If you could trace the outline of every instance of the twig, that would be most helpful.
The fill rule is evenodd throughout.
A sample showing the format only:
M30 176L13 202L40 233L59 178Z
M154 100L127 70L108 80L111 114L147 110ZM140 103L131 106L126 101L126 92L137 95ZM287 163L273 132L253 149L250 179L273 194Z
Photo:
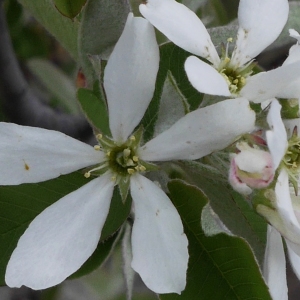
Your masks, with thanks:
M60 131L79 139L86 139L92 132L89 125L83 116L75 116L66 114L58 111L41 102L38 98L32 91L25 79L21 71L13 49L6 22L3 5L4 0L0 0L0 87L1 97L3 101L3 107L6 114L10 121L18 124L44 128Z

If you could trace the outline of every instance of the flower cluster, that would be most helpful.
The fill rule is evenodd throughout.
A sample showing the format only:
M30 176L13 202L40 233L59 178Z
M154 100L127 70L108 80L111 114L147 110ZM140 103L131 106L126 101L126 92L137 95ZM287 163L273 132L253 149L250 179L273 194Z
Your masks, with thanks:
M235 190L250 198L258 190L263 191L265 197L264 202L255 202L254 208L269 222L268 239L264 267L264 275L274 299L287 299L286 282L281 280L285 267L284 253L281 236L285 239L290 259L296 273L300 279L300 208L297 202L300 165L300 119L282 122L280 99L300 98L300 47L298 43L291 47L289 55L283 65L273 70L254 74L255 57L274 41L280 34L288 18L289 9L288 0L240 0L238 15L239 26L234 48L230 51L233 38L229 36L220 56L204 25L194 12L175 0L149 0L139 6L143 18L129 14L123 31L110 56L104 69L103 80L111 136L95 131L96 146L91 146L58 132L0 122L0 168L6 172L0 173L0 185L15 185L41 182L82 169L87 182L84 186L63 197L40 213L30 224L20 239L9 260L5 276L6 284L11 287L27 286L33 289L43 289L59 284L79 269L96 250L109 211L114 189L118 189L124 203L130 194L132 201L131 216L133 220L131 239L132 257L131 266L141 277L147 287L157 293L181 293L186 286L189 255L188 242L180 215L163 189L155 182L149 180L148 172L158 171L162 163L180 160L197 160L217 151L224 151L231 160L227 165L229 182ZM156 41L154 27L163 33L170 41L192 54L184 63L185 72L192 86L201 93L223 97L221 102L195 109L176 120L164 131L145 142L143 119L154 95L160 63L159 47ZM263 108L257 113L249 106L260 102ZM294 29L289 32L299 42L300 36ZM262 116L264 124L260 126L254 122Z

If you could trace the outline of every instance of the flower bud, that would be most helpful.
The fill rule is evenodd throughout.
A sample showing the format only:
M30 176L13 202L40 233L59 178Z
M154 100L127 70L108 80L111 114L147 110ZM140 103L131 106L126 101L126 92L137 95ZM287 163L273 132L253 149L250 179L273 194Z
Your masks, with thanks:
M254 148L250 147L247 143L242 142L242 143L237 144L237 148L241 151L237 154L232 154L231 159L231 163L229 173L229 181L233 188L237 191L243 194L247 195L251 193L253 188L258 189L267 187L272 181L274 177L275 171L273 165L271 154L269 152Z

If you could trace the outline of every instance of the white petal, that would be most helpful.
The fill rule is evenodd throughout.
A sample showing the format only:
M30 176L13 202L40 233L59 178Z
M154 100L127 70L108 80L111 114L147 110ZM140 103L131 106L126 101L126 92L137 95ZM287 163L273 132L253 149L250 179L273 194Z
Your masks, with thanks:
M288 293L286 277L286 264L285 257L282 240L281 236L276 229L269 225L268 226L267 242L264 263L264 277L269 288L273 300L288 300Z
M281 106L277 100L273 100L267 117L267 121L271 129L266 132L267 142L272 158L273 162L273 166L275 170L276 170L284 156L288 146L287 138L287 134L284 125L282 121L280 112L281 110Z
M101 231L108 213L114 185L108 173L101 177L93 180L79 189L67 195L46 209L34 219L20 239L17 246L11 257L6 270L5 279L7 285L11 287L19 287L23 285L27 286L33 289L44 289L59 284L69 276L80 268L83 263L89 258L96 248L100 237Z
M288 255L289 255L290 262L294 272L300 281L300 256L295 253L289 245L287 242Z
M196 14L185 6L173 0L148 0L146 4L141 4L139 8L142 15L147 19L160 31L175 44L185 50L194 54L205 58L209 60L216 66L219 64L220 60L215 48L205 27Z
M184 66L189 80L195 89L202 93L214 95L225 96L232 96L229 90L228 85L224 77L213 67L194 56L191 56L187 58Z
M290 195L288 176L287 172L283 168L278 177L277 182L275 188L276 197L276 201L275 205L279 214L279 219L280 223L276 226L278 231L286 238L288 244L293 250L295 252L300 256L300 225L298 221L293 208L292 201Z
M133 255L132 268L139 273L146 286L157 293L169 293L174 292L180 294L185 287L186 283L186 275L188 259L188 241L186 236L183 231L182 223L179 214L165 193L155 184L146 178L138 174L131 177L131 193L134 205L135 216L132 233L132 249Z
M241 0L239 6L238 14L239 24L240 25L237 38L236 47L233 56L232 64L240 66L255 57L278 37L287 21L289 10L288 0Z
M295 38L299 43L300 41L300 35L297 31L293 29L289 29L289 33L291 37Z
M255 103L259 103L265 100L272 98L277 97L281 95L284 89L287 96L288 94L289 98L294 98L298 96L286 90L287 86L295 81L299 78L300 74L300 61L292 64L288 64L267 72L262 72L248 78L247 77L246 85L241 89L240 95Z
M124 30L111 55L104 72L104 86L107 97L109 113L110 128L114 139L119 142L124 142L140 121L144 114L153 95L155 86L155 82L159 64L159 51L152 25L146 20L142 18L135 18L130 12Z
M286 59L283 64L284 65L286 65L294 63L299 61L300 59L300 45L297 43L290 48L288 57Z
M282 90L277 94L278 97L283 98L300 98L300 79L298 75L298 78L291 83L289 84ZM285 61L284 60L283 66L284 66L298 62L300 59L300 45L297 43L298 44L294 45L290 48L289 55Z
M293 130L294 130L296 126L298 131L298 136L300 136L300 118L295 118L297 119L288 119L284 120L284 124L289 138L292 136Z
M196 110L188 114L175 123L173 126L147 143L141 148L139 154L142 159L148 161L160 161L178 159L198 159L214 151L219 150L224 148L234 141L240 135L254 130L255 114L250 108L248 100L241 98L226 100L210 106Z
M96 151L93 147L74 139L62 133L55 131L32 127L22 126L10 123L4 123L0 122L0 168L2 171L0 174L0 185L15 185L23 183L33 183L48 180L100 162L104 159L104 153Z
M286 223L290 223L299 228L300 230L300 226L294 212L290 195L289 182L288 178L288 174L286 170L282 169L279 174L275 188L276 198L276 205L279 213L280 215L283 211L284 212L288 214L288 220L285 216L287 215L283 216L283 220L287 220Z

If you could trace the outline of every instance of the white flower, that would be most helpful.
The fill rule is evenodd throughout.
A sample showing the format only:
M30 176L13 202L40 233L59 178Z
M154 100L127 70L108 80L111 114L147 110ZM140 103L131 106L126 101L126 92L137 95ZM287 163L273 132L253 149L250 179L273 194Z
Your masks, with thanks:
M62 198L46 209L34 219L20 239L8 263L5 278L7 285L14 287L25 285L34 289L43 289L58 284L80 268L83 263L89 258L96 248L108 213L114 185L124 186L128 185L133 200L134 214L134 221L132 233L132 268L139 273L146 285L156 293L180 292L185 288L188 257L187 241L179 214L165 193L155 184L141 174L148 169L149 161L160 161L176 159L196 159L227 146L240 135L254 129L255 113L250 109L248 101L244 99L230 100L189 113L164 132L140 147L140 130L133 132L142 118L153 95L159 60L159 53L153 28L144 18L135 18L130 13L123 33L109 59L104 73L104 86L108 101L109 123L112 139L102 136L96 136L103 148L98 147L94 148L58 132L4 123L0 123L0 169L0 183L4 185L14 185L24 183L33 183L51 179L85 167L92 166L85 176L97 175L97 177L82 187Z
M280 113L281 107L277 100L272 100L271 107L268 116L268 122L271 128L267 133L267 142L276 168L280 165L279 173L275 187L274 193L269 193L270 207L259 204L256 209L260 214L264 216L273 227L269 226L268 231L268 239L265 258L264 274L272 295L275 300L287 299L287 287L285 269L285 258L280 233L285 239L290 261L296 275L300 278L300 211L299 200L295 196L291 194L289 183L289 174L294 179L293 172L299 170L299 166L297 166L300 140L295 137L291 138L288 143L286 130L281 118ZM288 121L290 129L290 136L296 122L300 126L300 119Z
M173 0L147 0L147 4L140 4L140 13L147 19L174 43L185 50L208 60L211 64L206 63L194 56L190 56L185 63L185 69L190 82L199 92L215 95L235 97L239 95L257 103L270 98L274 97L299 75L300 63L287 65L268 72L264 72L248 77L252 73L250 64L255 57L278 37L287 20L289 8L287 0L241 0L238 9L239 28L236 43L232 56L228 57L227 49L224 57L220 58L205 27L197 15L185 6Z
M300 36L298 32L293 29L290 29L289 32L291 37L295 38L298 42L290 48L289 53L289 54L286 60L284 61L283 66L291 65L296 63L300 61L300 43L299 45L300 40ZM299 102L300 94L300 78L296 78L298 79L294 80L284 88L280 91L278 92L277 97L286 99L297 98Z
M263 270L263 274L266 282L269 287L271 295L273 300L288 300L288 291L286 277L286 264L284 250L281 236L275 228L269 225L268 224L267 237L267 243L265 253L264 263Z

